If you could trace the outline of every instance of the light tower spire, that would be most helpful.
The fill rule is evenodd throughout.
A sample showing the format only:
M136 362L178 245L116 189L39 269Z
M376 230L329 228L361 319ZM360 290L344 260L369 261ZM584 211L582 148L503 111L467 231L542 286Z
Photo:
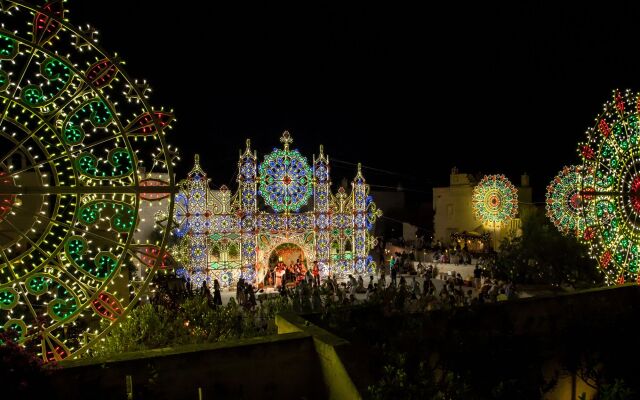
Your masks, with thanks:
M280 137L280 142L284 144L284 149L287 150L289 149L289 144L293 142L293 138L292 140L290 133L286 129L283 133L281 139Z

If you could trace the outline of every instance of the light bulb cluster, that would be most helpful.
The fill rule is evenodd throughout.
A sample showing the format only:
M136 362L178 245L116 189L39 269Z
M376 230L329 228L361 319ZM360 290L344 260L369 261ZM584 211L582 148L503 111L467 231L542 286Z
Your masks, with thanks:
M629 90L624 91L614 90L610 101L604 104L602 113L596 118L595 123L586 133L586 140L580 143L578 149L583 162L583 167L589 171L590 185L582 185L582 191L593 205L583 211L588 227L587 236L582 238L589 243L591 255L598 261L607 283L616 284L638 280L638 268L640 260L640 183L638 150L640 149L640 117L638 113L639 95Z
M513 184L503 175L486 175L482 179L474 188L472 198L472 206L476 219L489 226L496 227L500 227L506 225L509 221L517 216L518 210L518 195L517 190Z
M584 168L580 166L573 165L564 168L547 187L546 194L546 214L560 232L566 235L571 234L578 238L584 237L585 230L593 226L595 222L593 213L588 209L596 204L591 201L592 197L589 193L595 190L593 178L593 173L590 168Z
M140 298L147 298L146 289L155 272L173 263L165 249L172 225L154 226L153 218L142 218L142 210L152 209L159 213L172 214L175 188L172 168L178 157L177 150L166 143L166 135L174 118L172 112L152 108L147 102L150 91L149 84L131 79L123 70L121 61L96 47L97 31L90 27L76 29L68 23L62 1L46 2L40 9L18 3L3 9L3 29L0 39L0 140L8 151L0 156L0 228L5 234L0 237L0 330L9 334L47 361L79 357L101 340L111 327L124 317ZM149 230L160 230L157 241L149 243Z
M619 284L639 281L640 249L640 161L639 153L640 147L640 96L629 90L624 91L614 90L611 99L604 104L602 113L596 117L594 125L586 130L586 139L578 144L578 152L583 165L574 167L566 167L548 187L547 200L550 219L564 232L575 232L578 238L589 245L590 255L597 260L608 284Z

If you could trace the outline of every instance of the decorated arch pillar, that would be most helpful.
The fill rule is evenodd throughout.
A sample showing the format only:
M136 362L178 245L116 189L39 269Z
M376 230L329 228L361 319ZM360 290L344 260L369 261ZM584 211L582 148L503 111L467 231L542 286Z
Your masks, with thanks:
M330 245L331 241L330 224L331 217L330 208L331 193L330 192L329 167L329 157L324 155L324 148L320 144L320 153L317 159L314 156L314 169L313 173L314 185L315 233L315 239L316 259L318 262L321 275L325 278L330 271Z
M242 267L241 276L246 281L253 282L256 274L256 258L257 254L256 225L257 200L256 191L257 182L256 175L256 154L251 152L249 139L247 139L245 152L240 156L238 178L240 199L239 204L240 231L241 239L241 263Z

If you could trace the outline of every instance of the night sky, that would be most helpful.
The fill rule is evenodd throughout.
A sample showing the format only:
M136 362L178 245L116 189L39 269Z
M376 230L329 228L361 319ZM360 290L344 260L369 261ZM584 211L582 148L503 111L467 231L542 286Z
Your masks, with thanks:
M239 151L248 136L261 156L277 145L281 132L287 128L295 139L294 145L310 158L321 142L333 160L333 181L355 175L355 167L339 160L388 171L365 169L365 176L372 185L393 186L400 180L405 188L422 192L430 201L431 186L446 183L452 165L468 173L504 173L517 184L521 172L529 172L536 199L542 200L544 187L564 165L578 162L576 148L614 88L640 90L640 37L637 26L640 10L638 3L573 7L559 4L492 4L484 2L432 6L428 3L363 2L356 4L299 1L286 4L228 2L120 0L104 2L71 0L67 4L72 25L90 24L100 30L100 44L111 52L118 52L127 63L126 70L133 78L147 79L153 87L151 104L174 109L178 119L168 141L181 149L182 161L177 174L188 172L197 151L215 186L231 183Z

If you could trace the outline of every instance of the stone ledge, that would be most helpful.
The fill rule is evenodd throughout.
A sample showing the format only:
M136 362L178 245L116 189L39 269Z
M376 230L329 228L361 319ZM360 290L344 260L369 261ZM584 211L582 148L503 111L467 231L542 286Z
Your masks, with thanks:
M193 344L171 347L130 352L107 356L83 358L72 360L66 360L60 361L58 365L62 368L71 368L130 361L134 360L177 355L181 354L230 348L248 346L254 346L269 343L299 339L308 338L311 334L299 331L289 333L226 341L202 344Z

